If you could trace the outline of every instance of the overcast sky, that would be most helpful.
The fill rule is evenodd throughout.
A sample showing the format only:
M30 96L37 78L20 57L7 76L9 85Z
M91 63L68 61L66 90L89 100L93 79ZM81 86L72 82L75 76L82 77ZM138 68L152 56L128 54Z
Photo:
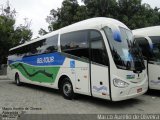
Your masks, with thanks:
M9 0L12 8L15 8L17 12L16 17L17 20L16 25L23 24L24 22L24 18L29 18L29 20L33 20L31 22L31 27L33 34L33 38L38 36L38 30L39 32L40 28L43 28L47 30L47 27L48 25L45 20L46 16L49 15L51 9L56 9L61 7L61 4L63 0ZM150 4L153 8L156 6L160 8L160 0L141 0L144 2L142 3L146 3ZM4 5L5 4L7 0L0 0L0 5ZM80 4L80 2L82 0L78 0Z

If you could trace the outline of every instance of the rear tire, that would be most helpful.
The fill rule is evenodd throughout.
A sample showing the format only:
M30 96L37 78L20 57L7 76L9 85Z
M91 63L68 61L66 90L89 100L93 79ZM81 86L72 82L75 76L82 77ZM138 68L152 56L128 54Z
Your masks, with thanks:
M71 82L70 82L69 78L64 78L64 79L61 86L61 90L62 94L65 99L72 100L74 97L73 87Z
M20 81L19 75L17 73L15 76L15 81L17 86L21 86L22 84Z

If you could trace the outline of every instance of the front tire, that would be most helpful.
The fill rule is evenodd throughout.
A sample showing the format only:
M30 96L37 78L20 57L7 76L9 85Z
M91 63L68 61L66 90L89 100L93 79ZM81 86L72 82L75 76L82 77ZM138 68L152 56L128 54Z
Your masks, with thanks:
M21 84L20 79L18 74L16 74L15 77L15 81L17 86L21 86Z
M72 83L70 82L69 78L65 78L62 83L61 87L61 91L63 95L64 98L70 100L74 98L74 95Z

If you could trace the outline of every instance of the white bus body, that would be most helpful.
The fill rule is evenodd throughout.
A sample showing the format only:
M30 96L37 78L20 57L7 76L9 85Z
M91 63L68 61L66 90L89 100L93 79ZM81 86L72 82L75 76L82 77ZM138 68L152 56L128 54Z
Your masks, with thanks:
M139 46L145 59L147 62L147 67L149 82L149 88L151 89L160 90L160 26L152 26L154 27L150 27L139 29L133 30L133 35L134 33L136 43L140 45Z
M109 18L94 18L85 20L63 28L46 35L42 37L11 49L10 50L10 54L8 58L8 78L15 79L17 84L21 82L27 83L59 89L61 89L63 94L65 98L71 99L73 93L78 93L113 101L118 101L136 97L143 94L147 91L148 84L147 77L147 73L143 63L137 51L133 50L133 35L127 26L120 22L116 20Z

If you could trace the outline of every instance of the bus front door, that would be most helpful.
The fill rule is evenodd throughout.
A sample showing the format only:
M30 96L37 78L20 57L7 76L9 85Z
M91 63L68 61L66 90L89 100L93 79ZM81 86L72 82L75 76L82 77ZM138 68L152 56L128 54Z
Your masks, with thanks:
M109 62L107 52L105 47L103 38L99 31L91 31L90 34L90 43L91 41L90 48L90 53L91 57L90 65L91 83L91 91L93 96L96 97L106 99L110 99L109 90Z
M93 63L91 65L91 83L92 95L95 97L107 99L110 99L109 92L109 80L107 79L109 78L108 74L109 76L108 71L108 67L104 66L97 65Z

